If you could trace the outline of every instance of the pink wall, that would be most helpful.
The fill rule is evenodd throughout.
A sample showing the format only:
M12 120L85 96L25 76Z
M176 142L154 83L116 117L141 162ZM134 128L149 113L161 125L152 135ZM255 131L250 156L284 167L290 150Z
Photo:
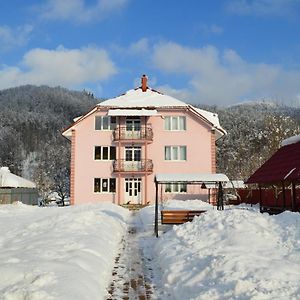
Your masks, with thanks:
M148 144L140 144L142 147L142 158L145 158L145 147L147 147L147 158L153 160L154 170L152 174L147 176L147 198L145 198L145 178L142 178L142 185L143 203L149 202L154 202L155 196L154 175L157 173L199 173L203 172L210 173L214 171L212 167L211 129L209 125L190 112L185 110L164 110L158 110L160 116L149 117L147 124L152 124L154 136L153 142ZM93 181L95 177L106 178L116 177L118 186L118 174L112 173L112 161L94 161L94 146L108 146L113 145L118 146L118 143L112 141L112 131L96 131L94 128L94 119L96 115L106 115L108 111L97 111L86 118L74 126L75 132L75 153L74 172L73 176L74 184L73 190L74 194L75 204L91 202L108 201L118 203L118 188L116 193L94 193L93 188ZM187 146L187 161L183 162L182 161L174 162L164 160L164 146L179 146L181 145ZM186 115L186 131L168 131L164 130L164 121L163 116L178 116ZM195 187L190 187L187 194L178 194L173 197L178 199L187 198L191 199L194 195L189 195L189 192L195 193ZM124 199L124 178L132 176L123 174L120 178L122 186L120 190L120 198L122 204ZM124 158L124 143L121 146L121 158ZM206 194L206 190L196 190ZM166 197L170 197L169 193Z

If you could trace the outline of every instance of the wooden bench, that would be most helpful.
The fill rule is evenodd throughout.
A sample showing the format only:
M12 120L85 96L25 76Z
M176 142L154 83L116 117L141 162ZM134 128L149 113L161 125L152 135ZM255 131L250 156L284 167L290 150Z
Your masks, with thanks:
M192 221L195 216L198 216L203 213L207 211L204 210L162 210L161 213L161 224L171 224L169 225L183 224L183 223Z

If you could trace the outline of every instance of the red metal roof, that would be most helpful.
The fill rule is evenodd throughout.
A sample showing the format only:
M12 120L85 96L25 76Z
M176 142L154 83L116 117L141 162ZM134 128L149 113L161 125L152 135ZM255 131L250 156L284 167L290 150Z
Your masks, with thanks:
M258 169L250 176L246 183L257 183L261 184L268 183L276 183L284 181L294 182L300 180L300 142L295 143L281 147L278 151L274 153L272 157L268 160Z

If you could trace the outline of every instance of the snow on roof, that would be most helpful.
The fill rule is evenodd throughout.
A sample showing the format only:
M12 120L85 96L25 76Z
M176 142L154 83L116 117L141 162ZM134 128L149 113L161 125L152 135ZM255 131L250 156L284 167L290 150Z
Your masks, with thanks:
M34 188L36 187L35 183L16 175L11 173L8 167L1 167L0 170L0 187L7 187L16 188L20 187L29 188Z
M297 136L293 136L286 139L281 142L281 146L285 146L296 143L300 141L300 135L295 135Z
M239 180L232 180L228 182L227 182L224 187L227 188L246 188L246 186L244 182L245 181Z
M224 174L220 173L213 174L209 173L193 173L189 174L175 173L163 173L165 174L159 173L161 174L156 174L155 178L156 182L161 182L159 183L168 182L227 182L229 181L228 177Z
M180 108L184 107L192 112L201 116L216 129L216 140L226 134L226 131L220 126L218 114L194 107L191 105L172 97L159 92L148 87L145 92L140 88L136 88L128 91L123 95L101 102L85 115L74 119L75 123L67 128L63 133L64 137L70 138L72 126L79 122L89 115L95 112L100 107L109 108L109 112L108 115L113 116L135 116L139 115L150 116L155 115L155 108L172 108L176 107ZM142 113L138 108L145 109ZM110 109L114 108L114 110Z
M193 107L197 112L214 125L215 128L220 131L218 136L217 139L219 138L225 134L227 134L226 130L222 128L219 122L219 118L217 113L210 112L205 110L194 107Z
M141 108L143 109L109 109L108 114L108 116L153 116L157 115L157 110L152 109L152 110Z
M128 91L124 94L120 96L104 101L98 104L99 106L120 107L126 108L145 107L143 108L150 107L171 107L178 106L180 107L185 106L189 106L186 103L167 95L161 93L149 88L144 92L143 92L141 88L136 88L138 89L133 89Z
M137 88L128 91L124 94L120 96L104 101L98 104L100 106L104 106L124 108L133 108L141 107L146 108L153 107L157 108L170 107L187 107L192 109L205 118L208 122L212 123L214 127L218 130L217 135L217 139L227 133L220 125L219 121L218 114L194 107L184 102L167 95L165 95L159 92L149 88L144 92L143 92L141 88ZM132 115L128 110L128 115Z
M81 118L82 116L83 115L73 118L74 123L75 122Z
M231 181L225 182L225 185L224 183L223 188L227 189L231 189L235 188L238 189L242 189L246 188L246 186L242 180L235 180ZM218 183L214 182L210 183L206 183L206 187L209 188L218 188Z

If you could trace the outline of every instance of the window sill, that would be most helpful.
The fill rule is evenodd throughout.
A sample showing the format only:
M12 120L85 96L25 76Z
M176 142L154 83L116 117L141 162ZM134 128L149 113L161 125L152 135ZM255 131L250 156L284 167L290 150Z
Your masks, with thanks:
M95 192L93 193L97 195L102 194L100 195L105 194L103 195L112 194L116 194L116 192Z

